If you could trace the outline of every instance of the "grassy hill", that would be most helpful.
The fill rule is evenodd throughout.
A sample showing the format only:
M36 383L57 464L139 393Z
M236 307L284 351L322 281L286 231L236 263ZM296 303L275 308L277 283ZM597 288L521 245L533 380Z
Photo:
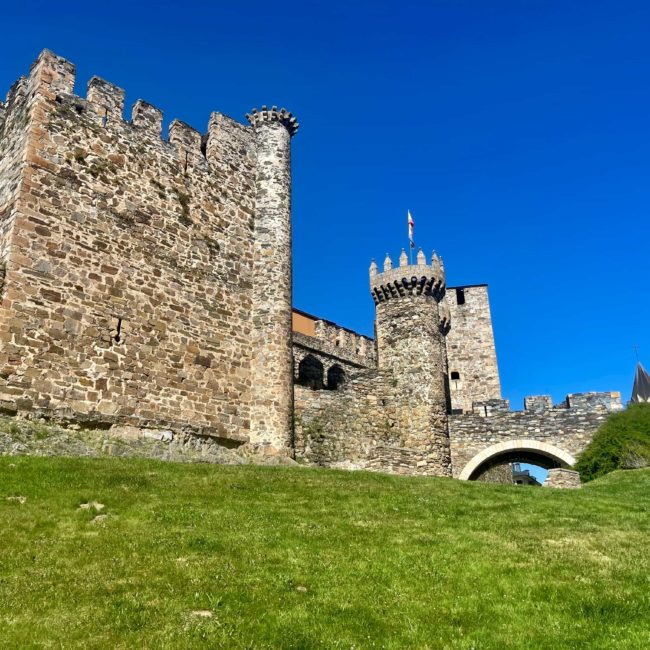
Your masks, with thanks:
M650 404L640 403L631 405L623 411L611 414L600 428L589 445L580 456L576 468L580 472L582 480L588 481L608 473L616 469L626 469L650 466Z
M650 646L650 470L615 472L574 492L311 469L183 465L144 460L0 457L0 647L181 648L540 648L646 648Z

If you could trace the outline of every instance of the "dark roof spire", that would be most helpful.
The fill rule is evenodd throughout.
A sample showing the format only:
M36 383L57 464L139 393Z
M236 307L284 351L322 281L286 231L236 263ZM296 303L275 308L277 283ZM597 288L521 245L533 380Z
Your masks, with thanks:
M631 402L650 402L650 377L643 367L640 362L637 365L635 378L631 398Z

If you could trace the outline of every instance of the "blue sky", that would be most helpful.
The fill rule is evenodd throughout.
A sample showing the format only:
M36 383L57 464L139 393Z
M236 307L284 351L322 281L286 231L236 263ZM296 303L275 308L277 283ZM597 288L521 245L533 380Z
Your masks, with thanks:
M524 395L550 393L557 402L569 392L618 389L628 399L634 374L634 343L647 367L650 363L649 241L650 183L650 4L643 2L458 1L303 3L299 2L13 3L3 8L3 37L0 41L0 83L6 90L46 46L77 64L79 94L94 73L126 89L128 107L140 97L164 109L166 122L177 117L204 131L211 111L218 110L242 120L249 109L266 103L286 106L298 116L302 126L294 141L294 305L371 335L374 306L366 284L371 257L397 256L406 242L406 210L410 208L416 223L415 240L428 254L434 248L444 256L449 285L489 283L503 394L519 409Z

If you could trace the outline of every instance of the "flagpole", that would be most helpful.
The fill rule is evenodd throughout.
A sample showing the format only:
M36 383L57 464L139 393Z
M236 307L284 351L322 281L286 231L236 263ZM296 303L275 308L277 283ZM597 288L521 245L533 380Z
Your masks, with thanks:
M413 225L413 221L409 210L407 210L407 218L409 238L409 261L410 265L413 265L412 256L413 252L414 244L412 237Z

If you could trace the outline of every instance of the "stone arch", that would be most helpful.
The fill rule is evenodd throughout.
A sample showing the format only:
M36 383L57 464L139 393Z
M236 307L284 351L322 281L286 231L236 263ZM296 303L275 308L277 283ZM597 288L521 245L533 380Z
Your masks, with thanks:
M306 386L315 390L319 390L323 388L324 382L324 368L323 364L318 358L311 354L307 354L298 364L298 373L297 384Z
M566 467L572 467L576 462L575 456L551 444L531 439L517 439L515 440L498 443L483 450L474 456L464 467L458 478L462 480L470 480L475 472L489 460L499 457L506 459L515 457L519 454L523 456L530 455L544 464L544 458L549 467L557 466Z
M343 368L339 364L334 364L328 369L327 374L327 385L330 390L334 390L341 386L346 380L346 374Z

